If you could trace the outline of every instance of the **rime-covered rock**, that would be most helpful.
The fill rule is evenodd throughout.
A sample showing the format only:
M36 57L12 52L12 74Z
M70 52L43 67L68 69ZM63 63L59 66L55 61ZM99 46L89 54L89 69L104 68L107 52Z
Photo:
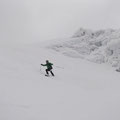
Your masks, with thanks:
M72 37L66 40L65 41L58 44L54 44L51 48L62 53L68 56L73 57L81 57L93 62L100 63L108 63L112 65L114 67L119 67L120 65L120 30L106 29L108 30L97 30L99 31L88 30L81 28L72 36Z

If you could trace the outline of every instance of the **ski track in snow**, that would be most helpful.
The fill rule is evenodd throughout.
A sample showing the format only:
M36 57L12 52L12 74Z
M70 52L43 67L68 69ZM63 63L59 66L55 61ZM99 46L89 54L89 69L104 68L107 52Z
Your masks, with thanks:
M39 44L26 45L22 44L18 45L1 45L0 52L1 55L0 64L0 120L120 120L120 113L119 115L120 107L120 92L119 94L120 88L119 86L120 82L120 73L114 71L111 67L104 64L101 65L89 62L82 59L74 58L70 58L51 50L44 47L45 46L42 42L42 46L39 42ZM45 67L40 66L40 64L45 62L46 58L47 59L54 63L54 69L55 77L45 77L43 73L45 73Z

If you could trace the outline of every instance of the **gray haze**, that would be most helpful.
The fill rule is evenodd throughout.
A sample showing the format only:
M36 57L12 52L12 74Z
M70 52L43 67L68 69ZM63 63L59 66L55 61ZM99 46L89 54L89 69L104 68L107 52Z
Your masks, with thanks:
M101 29L112 28L116 29L120 28L120 1L118 0L0 0L0 41L8 42L9 41L14 41L18 42L22 41L27 42L38 41L50 39L68 37L74 34L74 32L80 28L81 27L92 29Z

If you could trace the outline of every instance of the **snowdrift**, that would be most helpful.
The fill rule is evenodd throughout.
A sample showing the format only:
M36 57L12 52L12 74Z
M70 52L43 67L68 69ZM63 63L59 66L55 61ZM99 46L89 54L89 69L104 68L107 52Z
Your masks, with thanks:
M119 67L120 65L120 30L115 30L111 29L103 30L96 31L88 30L82 28L76 32L71 38L67 39L66 38L63 42L55 43L51 48L59 52L60 52L65 55L72 57L80 58L84 59L97 63L101 64L102 63L108 63L112 65L114 67Z

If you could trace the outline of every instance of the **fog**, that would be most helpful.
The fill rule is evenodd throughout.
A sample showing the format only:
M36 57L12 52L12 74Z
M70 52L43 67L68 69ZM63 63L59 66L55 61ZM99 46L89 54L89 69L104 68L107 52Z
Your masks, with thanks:
M36 42L40 41L51 40L56 38L60 38L69 37L73 35L80 27L91 29L101 29L112 28L116 29L120 28L120 15L119 10L120 12L120 6L119 8L120 3L119 0L0 0L0 41L5 42Z

